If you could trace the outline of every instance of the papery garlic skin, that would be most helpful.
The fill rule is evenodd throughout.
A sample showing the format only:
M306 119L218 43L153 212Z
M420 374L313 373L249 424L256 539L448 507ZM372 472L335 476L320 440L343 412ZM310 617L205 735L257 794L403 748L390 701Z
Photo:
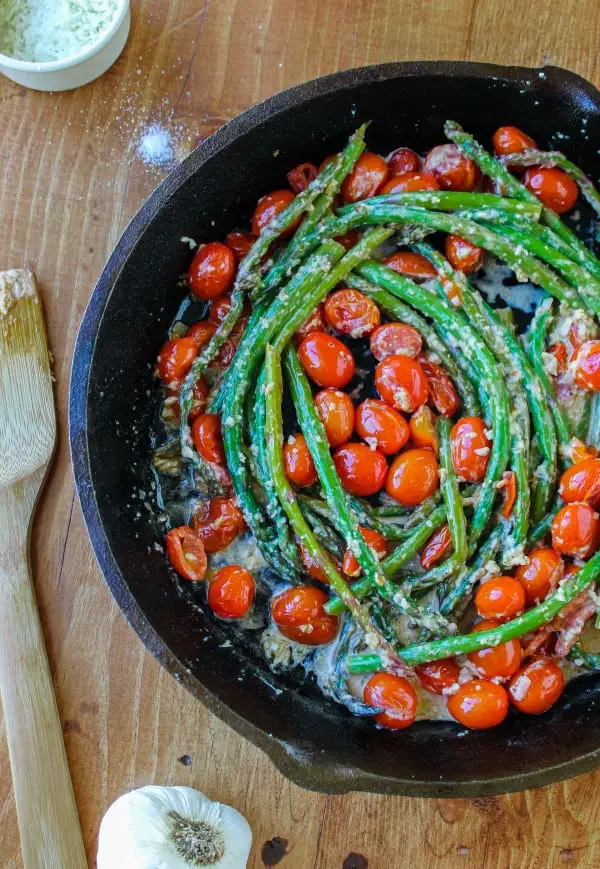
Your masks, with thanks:
M233 808L210 800L197 790L187 787L170 787L148 786L122 795L109 808L100 825L97 861L97 869L191 869L246 869L252 838L251 830L245 818ZM182 857L173 835L181 826L177 818L215 830L214 849L208 841L205 853L222 852L222 856L211 862L206 862L206 857L190 861Z

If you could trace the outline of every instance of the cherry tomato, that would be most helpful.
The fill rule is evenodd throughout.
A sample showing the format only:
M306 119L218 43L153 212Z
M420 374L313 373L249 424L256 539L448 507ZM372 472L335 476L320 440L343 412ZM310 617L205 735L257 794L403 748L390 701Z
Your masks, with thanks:
M330 388L320 391L315 397L315 404L319 415L324 425L330 447L336 447L348 441L354 428L355 416L355 409L351 399L347 394L335 389Z
M427 378L421 364L416 360L404 355L392 355L384 358L377 366L375 372L375 386L383 400L397 409L409 413L413 412L427 401L429 392Z
M217 355L208 366L211 368L223 370L227 368L231 362L235 354L237 347L236 343L230 339L226 339L222 345Z
M189 371L195 358L198 354L198 347L193 337L184 337L167 341L160 350L157 361L157 372L162 381L168 384L177 383L183 379Z
M420 556L420 564L423 569L427 570L435 564L443 560L452 550L452 541L448 525L444 524L433 533L425 545Z
M241 261L248 253L256 240L256 236L251 233L235 231L228 234L225 240L225 244L231 249L237 262Z
M562 670L555 662L549 659L538 659L526 664L512 679L508 688L509 696L512 704L520 711L527 714L540 714L548 710L559 698L564 690L565 680Z
M407 444L409 436L409 428L404 418L396 411L383 401L369 398L362 402L356 410L356 433L371 446L374 446L385 455L391 455L396 453Z
M445 370L438 364L420 357L420 363L425 373L427 379L429 392L432 401L438 412L444 416L451 417L457 413L461 405L461 401L453 382Z
M219 464L225 464L226 459L223 446L221 427L221 419L219 415L210 413L206 414L202 414L194 420L191 431L192 440L199 455L207 461Z
M323 608L328 599L327 594L320 589L310 586L296 586L288 589L274 596L271 602L271 613L274 621L280 632L287 638L296 642L308 645L319 645L331 642L336 636L339 625L338 618L327 614Z
M202 502L194 514L192 522L194 532L200 537L207 552L211 553L219 551L229 546L238 535L244 531L246 527L241 511L233 498L216 497L208 502Z
M267 227L270 222L289 206L296 196L289 190L283 189L274 191L264 196L259 200L254 212L252 219L252 232L256 237ZM282 237L289 237L296 230L301 220L299 216L289 228L282 233Z
M433 174L442 189L461 191L470 191L475 188L480 178L481 174L476 164L459 149L457 145L451 144L445 144L434 147L427 153L424 163L424 170Z
M436 453L438 452L438 444L435 423L435 417L431 409L427 405L422 405L410 418L409 423L410 437L414 447L422 447L429 448Z
M563 374L566 372L568 364L568 355L566 345L562 342L558 342L548 348L548 352L552 354L555 357L557 366L557 375Z
M167 553L170 563L182 578L192 581L203 580L207 569L207 561L204 544L189 526L180 526L169 531L166 536L166 543Z
M366 296L357 290L351 289L340 289L329 295L325 302L324 311L326 319L330 326L337 331L355 338L370 334L380 324L380 311L376 304Z
M372 152L364 152L359 158L352 171L346 178L342 184L341 191L344 201L350 203L369 198L375 196L386 181L389 174L388 167L383 158Z
M587 445L577 438L572 438L568 446L569 448L569 454L572 462L576 464L585 460L599 457L598 456L598 451L594 446Z
M327 328L324 312L324 303L320 303L314 310L309 317L296 332L294 336L297 343L301 342L313 332L325 332Z
M211 242L200 247L191 264L188 274L188 279L191 290L199 298L205 300L216 298L231 289L235 274L235 260L232 250L221 242Z
M402 174L406 172L415 172L419 170L421 161L419 156L412 150L405 147L401 147L394 151L388 158L387 164L390 174L394 176Z
M337 158L337 154L331 154L322 161L318 167L317 174L321 174L322 171Z
M414 327L398 322L390 322L380 326L370 335L370 348L373 355L379 362L390 355L404 355L413 358L418 358L422 348L422 339L420 334Z
M228 565L217 571L210 581L208 591L208 603L213 612L222 619L236 619L241 618L247 614L253 604L255 593L255 583L252 574L239 565Z
M334 239L337 243L343 246L346 251L350 250L353 247L357 244L360 239L360 234L358 230L350 230L343 234L344 235L336 236Z
M484 478L488 464L491 442L486 432L487 430L484 420L478 417L463 417L453 427L451 431L451 448L453 465L456 472L463 480L471 482L480 482Z
M551 525L552 547L563 555L584 559L590 557L597 549L600 542L600 516L589 504L576 502L567 504L558 512Z
M517 483L515 473L511 471L507 471L503 473L502 487L503 503L501 511L501 515L506 519L510 518L516 500L517 492Z
M309 185L317 176L317 167L313 164L309 162L305 162L300 164L288 173L287 177L289 185L296 195L306 189Z
M416 673L424 687L433 692L440 695L446 694L458 684L459 672L459 667L453 659L447 658L426 663L415 668Z
M535 141L518 128L513 126L504 126L498 128L492 137L495 155L505 155L517 153L524 151L528 149L537 147Z
M571 466L562 475L559 487L559 494L565 502L571 503L577 501L590 503L594 508L600 507L600 458L589 458Z
M387 545L386 538L380 533L374 530L359 526L361 534L368 545L372 550L379 561L387 555ZM356 577L363 572L356 558L353 554L350 549L347 549L344 556L343 563L343 571L347 576Z
M415 506L421 503L433 494L438 487L439 477L438 463L435 454L429 449L418 448L414 449L407 449L396 458L390 467L386 482L386 493L405 506Z
M515 578L508 576L497 576L479 585L475 597L475 606L480 616L486 619L509 620L521 614L525 610L526 596L524 586Z
M367 496L375 494L383 487L388 469L385 457L380 451L371 449L364 443L348 443L338 448L333 455L335 465L343 486L345 490L354 495L361 496Z
M297 434L290 437L283 447L283 454L285 473L289 481L294 485L300 487L310 486L317 481L318 477L316 469L310 452L303 434Z
M462 725L471 729L487 729L499 725L506 717L509 705L507 692L502 686L485 679L477 679L462 684L457 692L449 697L447 707L452 716Z
M437 271L429 260L420 254L409 251L398 251L384 259L384 264L398 273L419 279L429 279L437 277Z
M227 314L231 308L231 295L229 294L212 301L209 307L208 319L210 323L216 326L223 322Z
M206 346L216 331L216 325L212 322L205 321L200 321L190 326L186 333L186 337L193 339L198 350L199 350Z
M513 639L498 645L472 652L467 655L482 676L492 679L507 679L516 673L521 664L522 656L521 644L518 639ZM473 632L480 632L497 627L501 622L491 619L480 622L472 627Z
M200 377L196 382L193 388L192 395L192 404L188 416L188 423L191 425L200 415L204 413L206 406L210 388L204 378ZM179 398L177 395L176 414L177 419L180 419L179 406Z
M528 554L526 564L518 566L515 572L515 577L521 584L525 590L527 605L534 605L545 599L548 594L556 588L564 573L564 565L560 556L552 548L540 548L532 551Z
M434 175L426 171L407 171L400 174L394 175L383 187L380 191L381 195L386 195L396 193L439 190L440 187Z
M445 241L445 253L448 260L454 268L468 274L478 270L483 264L484 253L483 249L473 244L469 241L456 235L447 235Z
M315 579L325 584L329 584L329 577L319 562L314 558L306 547L300 542L298 542L298 546L303 567L307 573Z
M576 352L574 361L575 369L575 381L584 389L595 391L600 391L600 340L588 341L580 345Z
M365 685L363 694L364 702L371 706L384 708L386 711L375 716L375 720L380 726L395 730L407 728L413 723L416 717L417 705L417 695L411 683L403 677L384 672L373 674Z
M340 388L347 385L354 375L355 371L355 362L350 350L338 339L324 332L313 332L302 341L298 349L298 356L308 376L318 385L322 387Z
M571 209L575 204L578 198L578 188L576 184L567 173L560 169L552 167L530 167L524 172L523 183L543 204L558 214L561 214Z

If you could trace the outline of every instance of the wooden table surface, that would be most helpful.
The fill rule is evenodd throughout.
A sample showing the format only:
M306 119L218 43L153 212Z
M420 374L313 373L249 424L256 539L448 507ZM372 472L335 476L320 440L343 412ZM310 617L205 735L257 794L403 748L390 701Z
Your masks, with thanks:
M149 783L192 785L244 812L254 832L251 869L277 865L281 869L389 869L418 866L471 869L600 865L600 837L592 835L600 817L600 772L539 790L508 796L444 801L360 795L326 796L309 793L287 782L262 753L210 714L152 659L124 620L104 584L88 542L71 476L67 437L67 398L71 357L76 332L91 290L122 229L166 171L144 161L138 146L153 123L171 136L175 160L185 155L202 136L249 105L288 86L336 70L371 63L409 59L465 59L537 66L548 63L570 67L600 86L600 6L596 0L531 1L526 5L507 0L173 0L134 0L132 33L126 51L113 69L92 85L71 93L48 95L25 90L2 78L0 86L0 268L28 266L37 271L43 292L55 365L60 441L55 465L37 517L32 547L37 589L89 859L93 867L98 824L106 807L123 791ZM0 722L0 865L5 869L22 867L5 740Z

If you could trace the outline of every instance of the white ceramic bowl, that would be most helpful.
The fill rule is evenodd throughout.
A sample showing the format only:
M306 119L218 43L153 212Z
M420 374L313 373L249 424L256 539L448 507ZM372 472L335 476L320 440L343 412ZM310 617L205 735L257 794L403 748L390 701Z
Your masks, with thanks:
M39 63L19 60L0 53L0 71L14 81L26 87L42 91L61 91L73 89L86 84L99 77L110 68L120 55L128 38L131 17L129 0L121 0L119 8L111 24L98 40L77 54L65 59Z

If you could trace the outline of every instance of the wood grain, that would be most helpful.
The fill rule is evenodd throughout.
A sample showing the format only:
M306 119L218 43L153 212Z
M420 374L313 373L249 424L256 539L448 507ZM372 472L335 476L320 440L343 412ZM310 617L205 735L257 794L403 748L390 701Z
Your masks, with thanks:
M549 62L568 66L600 85L600 8L596 0L566 0L559 6L536 0L521 8L506 0L369 0L137 0L133 5L133 29L125 54L104 78L77 92L59 95L38 94L0 82L0 267L33 266L41 281L56 366L60 445L50 484L44 496L34 537L34 562L38 593L90 866L93 862L98 823L108 804L126 789L151 782L189 784L237 807L249 818L255 836L250 869L264 869L262 847L276 836L288 843L277 869L365 869L366 863L348 855L364 855L370 869L420 866L477 869L578 866L586 869L600 865L600 842L593 832L599 820L600 772L537 791L504 797L453 801L417 800L354 794L330 797L308 793L284 780L264 756L195 702L146 652L118 612L93 560L71 480L66 431L68 376L75 333L91 289L119 233L165 171L145 164L137 152L141 133L153 121L173 131L176 158L182 156L204 135L245 107L294 83L342 68L384 61L423 58L469 59L536 65ZM0 865L5 869L22 869L4 734L0 728ZM282 853L281 842L263 854ZM186 754L193 761L187 766L177 760Z

